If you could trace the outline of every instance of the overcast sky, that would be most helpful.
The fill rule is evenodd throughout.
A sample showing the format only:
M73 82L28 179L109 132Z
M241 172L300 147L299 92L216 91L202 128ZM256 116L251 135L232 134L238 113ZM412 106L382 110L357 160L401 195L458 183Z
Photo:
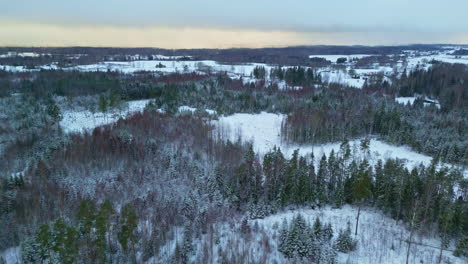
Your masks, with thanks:
M18 0L12 1L0 0L0 45L53 46L85 45L98 46L135 46L177 48L203 48L252 47L326 44L349 45L359 44L378 45L387 45L417 43L443 43L468 44L468 0L306 0L230 0L180 0L176 1L150 0Z

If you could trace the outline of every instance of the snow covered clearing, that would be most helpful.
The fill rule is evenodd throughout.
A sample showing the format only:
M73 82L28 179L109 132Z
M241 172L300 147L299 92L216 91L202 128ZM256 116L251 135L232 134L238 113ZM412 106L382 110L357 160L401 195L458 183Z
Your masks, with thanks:
M352 54L350 55L309 55L309 58L321 58L325 59L334 63L336 63L337 59L342 58L346 58L348 62L352 60L353 59L360 59L366 57L373 56L377 56L379 55L365 54Z
M21 263L20 252L20 247L13 247L9 248L0 253L0 259L1 261L2 257L5 262L5 264L14 264Z
M322 79L323 82L328 83L337 83L346 85L351 87L358 88L362 88L364 85L366 80L365 79L360 77L358 78L354 78L344 71L340 71L336 70L337 71L324 71L320 72Z
M416 97L398 97L394 99L396 100L395 101L401 104L407 105L408 104L412 105L416 99Z
M125 118L133 113L142 112L151 100L149 98L144 100L129 101L125 103L125 107L117 109L113 109L110 111L105 113L99 112L92 112L88 110L78 111L64 111L62 120L60 121L60 125L65 133L79 133L85 131L90 131L99 126L115 123L121 118ZM178 111L182 113L187 112L194 113L198 109L186 105L178 107ZM204 109L209 115L216 115L216 110ZM164 109L158 109L159 113L164 113Z
M406 257L407 243L403 241L409 238L409 231L400 223L384 215L376 210L366 209L362 209L359 221L358 233L357 238L358 242L356 250L347 254L339 253L338 258L339 263L373 264L377 263L384 264L396 264L405 263ZM353 232L354 230L357 212L356 208L347 205L338 209L334 209L328 206L324 208L315 210L311 209L299 209L282 212L265 218L251 221L251 226L256 223L261 227L265 228L267 235L278 238L281 225L284 219L290 221L296 214L300 213L306 220L312 224L317 217L324 223L331 223L334 231L334 239L336 239L339 230L347 228L347 223L350 222ZM411 247L409 263L437 263L439 252L440 240L436 237L429 237L415 236L413 241L427 246L413 244ZM453 256L451 251L444 251L442 263L464 263L464 260ZM272 238L270 241L273 248L277 248L277 239ZM273 250L277 254L281 254L275 250Z
M282 211L261 219L249 220L248 225L252 233L244 234L242 230L242 221L238 216L229 221L216 224L212 235L203 235L194 242L196 255L191 257L192 261L196 261L204 248L208 247L211 252L208 263L219 263L221 250L228 254L239 256L246 254L250 256L251 261L255 263L284 263L288 261L278 250L281 227L284 220L290 223L297 214L301 214L311 226L318 217L322 224L331 224L333 229L333 237L331 241L335 241L341 229L346 229L349 221L354 236L354 231L357 212L357 208L346 205L341 208L332 208L328 206L319 209L301 208ZM357 249L349 253L338 253L337 263L370 264L398 264L405 263L408 243L409 232L403 224L384 215L380 211L368 208L361 208L357 239ZM438 237L424 236L416 233L413 237L409 258L409 263L437 263L440 252L440 241ZM152 257L146 263L164 263L170 261L170 254L174 251L177 242L183 241L182 228L178 227L173 229L174 239L170 240L162 247L158 258ZM442 263L460 264L465 263L463 259L453 256L453 244L448 249L443 251ZM265 246L265 241L269 242Z
M329 155L332 150L338 153L341 142L313 145L305 145L291 144L283 140L281 136L281 124L286 116L283 114L276 114L263 112L259 114L253 114L239 113L228 116L221 116L218 121L213 121L218 128L219 133L226 139L236 141L240 138L246 142L251 142L255 151L262 156L272 149L275 146L280 147L282 152L287 157L291 157L295 149L299 149L299 154L305 156L309 155L313 152L317 160L324 154ZM370 149L369 153L362 153L359 148L360 143L360 139L355 139L349 141L354 157L359 158L366 157L372 165L380 159L386 160L390 158L394 159L397 158L406 161L406 166L410 169L417 166L422 163L427 166L431 163L432 157L412 151L408 146L395 146L376 139L370 139ZM465 177L468 177L468 170L464 170ZM451 165L444 164L446 167Z
M64 111L62 120L60 121L60 125L65 133L79 133L85 130L90 131L96 127L108 124L115 122L121 118L125 118L129 114L143 111L146 106L150 100L137 100L135 101L129 101L124 109L116 109L106 113L102 113L100 112L94 113L88 110L80 111Z
M413 105L417 97L396 97L395 100L398 103L406 105ZM424 106L427 106L434 105L438 108L440 109L440 103L436 100L430 99L426 97L425 99L424 97Z
M207 72L226 72L238 78L243 77L249 77L256 66L263 66L268 70L273 67L266 64L258 63L235 64L233 65L221 64L215 61L210 60L192 61L162 60L141 60L137 61L129 61L121 62L113 61L101 62L96 64L86 65L82 65L65 69L71 70L88 71L116 71L126 73L132 73L140 71L145 71L167 73L173 73L177 72L181 73L196 72L202 73Z
M33 52L8 52L5 54L0 54L0 58L4 58L19 57L38 57L47 55L51 55L49 54L40 54Z

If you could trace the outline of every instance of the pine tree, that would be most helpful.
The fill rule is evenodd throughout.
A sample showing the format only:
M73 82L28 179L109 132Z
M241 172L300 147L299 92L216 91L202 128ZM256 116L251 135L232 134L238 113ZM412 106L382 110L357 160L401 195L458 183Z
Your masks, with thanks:
M316 184L317 192L318 199L320 203L325 203L327 200L325 189L326 187L326 182L328 178L328 172L327 159L325 154L324 153L320 161L317 176L317 180Z
M289 228L288 224L286 219L283 219L282 224L280 231L279 236L278 250L285 255L289 253L287 252L286 252L288 247L286 246L288 236Z
M336 241L335 242L334 247L337 251L345 253L352 251L356 248L356 241L352 239L351 234L351 230L350 223L348 222L346 230L340 230Z
M326 224L328 225L324 225L322 233L323 240L329 242L333 237L333 229L330 223Z
M329 180L327 186L327 191L328 195L330 198L330 202L332 202L336 201L337 178L338 170L337 161L335 158L335 153L333 149L331 150L328 160L328 164Z
M183 244L181 250L181 263L189 263L189 260L192 253L194 249L193 247L192 240L192 230L190 226L186 225L184 229L184 239Z
M39 231L37 234L36 240L38 244L38 249L39 261L40 259L42 263L43 262L51 257L51 252L53 243L52 238L53 240L49 225L45 224L44 224L40 226Z
M456 245L456 248L454 252L454 255L460 257L460 256L464 257L468 257L468 236L464 235L463 237L459 239Z
M317 239L321 240L322 236L322 224L319 218L317 217L315 220L314 224L313 225L313 232L315 236Z
M129 244L132 245L136 242L136 238L135 233L138 221L137 216L135 210L131 204L126 204L122 209L121 215L120 224L121 225L120 230L117 235L119 243L120 243L124 251L124 252L128 252L128 248Z
M39 260L39 246L34 238L28 237L22 241L20 246L21 250L21 257L22 263L37 263L35 262Z
M299 166L296 173L297 183L297 191L295 194L296 198L295 199L296 203L303 205L307 202L311 202L313 197L313 194L311 188L311 183L309 179L310 179L308 173L308 165L305 158L301 157L299 161Z
M309 173L309 177L310 193L311 191L310 198L312 202L316 203L317 197L317 185L316 187L317 178L315 170L315 164L314 166L315 160L314 156L313 151L310 156Z
M285 181L282 194L281 193L281 198L283 205L285 205L289 203L294 202L296 195L298 191L297 175L298 165L298 149L293 152L292 158L290 159L285 172Z
M104 95L101 94L99 97L99 111L103 113L107 112L108 107L108 103L107 100Z
M47 110L46 108L47 113L52 119L54 123L55 123L59 122L62 118L60 109L57 105L55 101L51 96L48 100L47 105Z
M79 229L81 234L86 236L90 234L91 230L94 225L96 210L95 206L93 201L92 201L88 199L81 201L80 206L77 213L77 220L79 225Z
M114 214L114 210L112 204L109 200L105 200L100 206L100 208L96 216L95 224L96 230L95 244L96 246L98 258L104 263L105 262L105 254L107 246L110 242L110 238L105 236L110 232L110 222L112 214Z
M371 185L372 181L367 160L363 160L360 165L359 169L355 176L353 184L353 199L358 202L358 212L356 220L356 224L355 235L357 235L359 220L360 212L363 200L371 195Z
M115 107L119 104L120 100L120 96L116 88L112 88L110 91L109 96L109 107Z

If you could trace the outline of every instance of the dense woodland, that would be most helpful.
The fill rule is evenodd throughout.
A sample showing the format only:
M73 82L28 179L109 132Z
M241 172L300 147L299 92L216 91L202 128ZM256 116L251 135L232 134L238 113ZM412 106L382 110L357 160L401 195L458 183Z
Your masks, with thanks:
M234 242L221 242L218 231L220 223L242 220L240 225L231 224L245 242L251 240L256 228L249 225L249 220L265 217L286 208L306 206L316 208L326 206L341 207L349 203L357 208L357 220L341 231L318 219L313 224L305 222L300 214L282 225L277 247L284 257L293 261L336 263L337 252L350 252L358 246L352 237L357 232L360 208L375 208L405 224L412 234L437 232L442 249L454 244L454 255L468 257L468 183L459 169L440 167L440 161L468 166L468 70L466 66L437 63L427 71L416 70L385 84L369 82L362 90L335 84L324 84L315 70L303 67L275 68L271 73L257 67L251 75L260 81L248 83L231 79L224 73L209 74L179 73L162 76L144 73L127 75L111 72L88 73L57 71L22 73L0 72L0 140L0 164L2 176L0 189L0 250L20 245L24 263L135 263L153 258L164 263L209 263L216 259L221 263L246 263L251 259L250 252L231 250ZM249 143L226 141L209 121L214 117L202 112L178 113L176 108L182 105L215 110L219 114L271 112L288 114L281 131L284 140L295 143L341 142L340 151L321 156L300 156L298 150L289 159L276 147L261 158ZM135 99L153 99L144 112L83 134L65 134L58 125L63 109L85 108L103 112ZM369 140L371 136L396 144L408 145L415 150L435 157L430 166L421 165L411 170L399 159L373 160L369 151ZM439 100L440 109L419 99L411 107L395 103L394 96L412 96L416 94ZM297 90L280 90L261 81L267 77L286 81L289 85L304 87ZM363 137L358 148L351 148L348 139ZM268 240L262 246L268 248Z

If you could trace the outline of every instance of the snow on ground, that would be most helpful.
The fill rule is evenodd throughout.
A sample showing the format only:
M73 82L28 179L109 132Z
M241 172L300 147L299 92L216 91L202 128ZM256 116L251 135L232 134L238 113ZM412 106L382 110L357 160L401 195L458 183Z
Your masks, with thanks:
M377 56L379 55L363 54L353 54L351 55L309 55L309 58L321 58L325 59L334 63L336 63L336 62L338 58L347 58L347 62L351 61L353 59L360 59L366 57L373 56Z
M420 56L416 57L408 58L408 67L411 68L415 68L419 63L419 65L426 64L433 60L440 61L453 64L457 63L462 64L468 64L468 56L459 56L444 54L436 54L438 55Z
M138 100L136 101L129 101L126 108L121 110L113 110L109 112L105 113L97 112L99 113L93 113L89 110L79 111L64 111L62 120L60 121L60 125L65 133L78 133L84 130L89 131L96 127L108 124L115 122L121 118L125 118L129 114L143 111L146 106L150 100Z
M367 209L364 208L361 212L359 222L357 238L358 242L356 250L347 254L339 253L338 259L338 263L375 264L375 263L386 264L396 264L405 263L407 245L403 240L409 239L409 233L403 225L375 210ZM278 237L281 225L285 218L289 223L293 217L299 213L309 222L312 224L317 217L324 223L331 223L334 231L334 238L335 240L340 229L345 229L349 221L354 234L355 223L357 212L356 208L347 205L336 210L330 207L315 210L311 209L299 209L281 212L261 219L251 221L251 226L256 223L267 230L270 235ZM437 263L439 251L436 247L440 246L439 238L434 237L424 237L417 235L412 240L429 246L415 245L411 246L409 263ZM467 263L460 258L454 257L451 251L444 251L443 256L443 263ZM273 249L277 248L277 242L272 239L271 244ZM274 250L272 254L281 254Z
M252 63L229 65L225 64L221 64L215 61L209 60L192 61L148 60L140 60L138 61L113 61L101 62L96 64L86 65L81 65L65 69L71 70L88 71L117 71L125 73L132 73L140 71L145 71L167 73L171 73L178 72L182 73L187 72L226 72L233 75L238 78L251 76L252 72L256 66L262 66L269 70L274 66L260 63Z
M406 105L413 105L417 97L396 97L395 100L398 103ZM440 109L440 102L439 104L438 100L434 100L426 97L424 100L425 102L422 104L425 106L435 105L436 107Z
M57 70L60 68L55 64L48 64L44 65L38 66L34 68L28 68L25 66L18 66L4 65L0 65L0 70L11 72L34 72L42 70Z
M110 124L115 122L122 118L126 118L130 114L143 111L148 103L152 100L149 99L142 100L128 101L125 108L121 109L114 109L106 113L98 112L94 113L88 110L80 111L64 111L62 120L60 121L60 125L65 133L79 133L83 131L90 131L99 126ZM185 105L178 107L178 112L189 112L193 113L198 109ZM211 115L216 115L216 110L205 109L206 112ZM159 113L164 113L164 109L158 109Z
M416 99L416 97L397 97L396 96L395 101L401 104L407 105L408 104L412 105Z
M346 85L357 88L362 88L365 82L365 79L361 78L352 78L347 72L335 70L336 71L324 71L320 72L321 76L323 82L328 83L338 83Z
M0 58L4 58L19 57L37 57L47 55L51 55L49 54L40 54L33 52L8 52L5 54L0 54Z
M263 112L259 114L238 113L228 116L220 116L218 121L213 121L217 127L219 132L223 138L235 141L240 137L243 141L252 143L254 150L262 156L272 149L275 146L280 147L283 154L287 157L291 157L294 151L298 149L301 156L309 156L313 151L316 161L324 154L329 155L333 149L336 154L339 150L341 142L314 145L310 144L291 144L283 140L281 136L281 124L286 116L282 114L277 114ZM362 158L364 155L372 165L380 159L393 159L398 158L406 161L407 168L410 169L422 163L427 167L431 162L433 157L418 153L405 146L395 146L376 139L370 139L370 155L363 153L359 150L360 139L354 139L349 142L353 155L357 158ZM464 170L465 177L468 177L468 170ZM450 167L449 163L444 165Z
M0 261L3 257L3 260L5 260L5 264L14 264L21 263L20 254L20 248L18 247L12 247L7 249L2 252L0 252Z

